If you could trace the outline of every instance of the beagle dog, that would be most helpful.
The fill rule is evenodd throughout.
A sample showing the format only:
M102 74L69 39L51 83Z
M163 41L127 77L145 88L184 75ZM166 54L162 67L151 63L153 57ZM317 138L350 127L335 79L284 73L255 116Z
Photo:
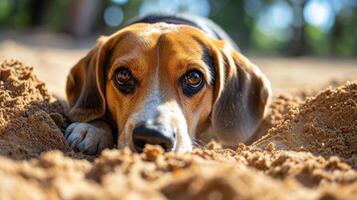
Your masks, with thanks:
M65 136L72 148L88 154L96 154L106 148L111 148L116 142L119 149L128 145L133 151L141 152L146 144L152 144L161 145L166 151L185 152L190 151L196 139L208 136L217 140L228 146L235 146L240 142L246 142L253 136L264 116L268 107L271 91L269 82L259 69L240 53L237 46L222 29L208 19L190 16L150 15L142 18L136 19L115 33L107 37L100 37L95 47L71 69L67 82L66 91L70 108L68 114L69 119L74 122L65 130Z

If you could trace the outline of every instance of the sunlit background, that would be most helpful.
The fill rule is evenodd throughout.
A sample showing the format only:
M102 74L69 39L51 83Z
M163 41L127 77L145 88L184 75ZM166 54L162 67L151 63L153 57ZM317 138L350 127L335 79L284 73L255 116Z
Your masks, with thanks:
M157 12L178 13L190 13L210 18L224 28L238 44L243 51L251 54L264 55L301 56L305 55L320 56L353 57L357 56L357 0L0 0L0 33L6 31L21 31L38 30L56 33L65 33L78 40L103 34L109 34L115 31L128 20L134 16Z

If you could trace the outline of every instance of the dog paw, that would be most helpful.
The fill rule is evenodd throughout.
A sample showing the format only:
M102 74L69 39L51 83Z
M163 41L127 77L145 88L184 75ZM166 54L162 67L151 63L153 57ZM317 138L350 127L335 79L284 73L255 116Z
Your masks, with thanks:
M94 155L100 153L103 149L112 147L114 142L112 134L110 129L103 127L93 125L89 123L84 123L76 122L67 127L65 132L65 136L71 147L73 149L76 151L80 151L90 155Z

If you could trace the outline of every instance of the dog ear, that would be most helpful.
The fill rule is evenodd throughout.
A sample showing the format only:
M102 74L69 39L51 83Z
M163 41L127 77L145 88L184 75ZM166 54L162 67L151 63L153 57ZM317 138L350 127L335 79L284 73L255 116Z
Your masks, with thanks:
M213 132L218 140L228 146L236 146L240 142L246 142L253 136L262 120L265 116L271 94L270 84L268 80L255 65L242 55L224 43L219 43L213 55L215 60L217 75L215 89L215 100L211 117Z
M68 113L68 117L73 121L77 121L86 122L99 118L103 116L106 108L104 78L105 80L104 74L105 66L108 59L107 54L108 47L104 45L108 39L105 37L100 37L95 47L83 58L72 68L67 78L66 92L68 101L70 106L70 109Z

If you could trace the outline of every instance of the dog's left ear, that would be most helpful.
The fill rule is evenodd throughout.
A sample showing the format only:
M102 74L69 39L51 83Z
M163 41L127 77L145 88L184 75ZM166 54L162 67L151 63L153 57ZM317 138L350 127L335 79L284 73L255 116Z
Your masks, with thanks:
M67 79L66 91L68 102L70 106L70 109L67 116L73 121L87 122L99 118L103 116L105 112L106 106L104 86L104 74L106 63L109 59L108 55L109 47L106 45L108 38L103 36L98 39L96 46L83 58L71 69Z
M253 136L265 115L267 110L271 94L271 90L269 81L261 71L245 57L229 46L223 43L220 43L214 46L217 48L213 51L213 56L215 60L216 69L217 73L215 89L215 100L211 117L213 132L218 140L224 144L230 146L235 146L240 142L246 142Z

